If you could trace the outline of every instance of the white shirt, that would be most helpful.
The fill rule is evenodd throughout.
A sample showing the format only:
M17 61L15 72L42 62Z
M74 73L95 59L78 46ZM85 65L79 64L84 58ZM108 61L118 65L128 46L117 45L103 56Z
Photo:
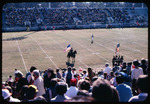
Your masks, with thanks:
M87 72L86 74L83 74L83 79L84 79L88 76Z
M66 93L66 97L67 96L71 98L76 96L78 92L78 89L74 86L70 86L70 89L69 87Z
M19 99L15 98L14 99L11 95L10 98L9 102L21 102Z
M107 76L108 74L109 76L111 69L108 65L104 70L103 72L107 72Z
M136 69L138 68L134 68L132 71L131 75L131 79L139 79L137 78L141 75L143 75L143 69L142 68Z
M41 95L45 94L45 92L43 80L41 76L40 76L34 81L34 85L37 87L38 91L37 96L43 96Z

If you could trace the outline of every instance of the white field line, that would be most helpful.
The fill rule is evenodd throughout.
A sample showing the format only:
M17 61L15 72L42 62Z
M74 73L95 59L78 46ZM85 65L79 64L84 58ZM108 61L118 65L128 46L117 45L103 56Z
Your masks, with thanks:
M82 47L86 49L92 53L90 54L95 53L93 51L80 44L80 43L72 39L68 39L72 41L73 41ZM111 63L111 61L107 60L105 57L101 56L98 55L99 54L94 54L96 55L99 57L103 58L104 60ZM57 34L59 35L60 34L56 33Z
M56 68L57 70L58 67L53 61L51 58L40 45L32 36L28 36L32 38L31 39L35 41L36 43L45 54L48 58L53 64Z
M15 40L20 54L22 60L25 68L26 72L28 72L27 69L24 59L24 58L21 51L20 47L17 40ZM14 36L15 37L16 37L15 33Z
M109 48L97 42L96 41L97 44L105 48L114 52L115 54L115 50ZM122 55L129 58L129 59L133 60L135 59L124 54L120 53ZM89 38L88 40L90 40ZM82 32L82 31L81 30L81 32ZM84 32L83 31L83 33L84 33Z
M132 50L134 53L135 51L136 50L132 48L124 45L121 45L121 46L126 48L127 49ZM101 39L104 40L109 41L117 45L118 43L115 42L111 40L107 39L103 39L105 38ZM137 52L141 54L144 54L141 52L139 51L141 50L137 51L136 52ZM86 31L86 33L87 33L87 32Z
M59 43L50 37L49 38L52 40L63 49L65 49L65 47L61 46L63 45L57 44ZM88 67L88 65L87 65L81 61L81 60L77 58L78 62L79 60L81 64L82 63L87 69ZM45 36L49 37L47 35Z

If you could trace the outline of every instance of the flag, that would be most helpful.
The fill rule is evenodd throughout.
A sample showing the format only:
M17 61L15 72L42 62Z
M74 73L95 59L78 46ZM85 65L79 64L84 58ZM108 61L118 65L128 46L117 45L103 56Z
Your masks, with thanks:
M118 43L116 48L116 52L115 53L119 52L120 43Z
M66 47L68 48L65 48L64 52L66 52L70 50L71 49L71 45L70 44Z

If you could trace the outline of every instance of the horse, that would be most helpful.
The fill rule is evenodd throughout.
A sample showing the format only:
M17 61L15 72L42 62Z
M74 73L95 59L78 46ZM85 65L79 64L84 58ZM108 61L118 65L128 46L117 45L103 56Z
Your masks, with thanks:
M74 52L73 49L72 49L68 52L67 56L68 58L68 62L70 62L70 56L72 60L72 64L73 63L75 62L75 58L77 53L76 49Z

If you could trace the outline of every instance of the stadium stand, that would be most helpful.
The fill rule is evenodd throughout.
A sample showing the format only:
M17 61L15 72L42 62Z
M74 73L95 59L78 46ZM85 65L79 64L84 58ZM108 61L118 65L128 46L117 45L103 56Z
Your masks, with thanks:
M3 31L7 31L8 29L5 28L18 27L24 27L25 29L26 25L29 25L30 26L30 30L35 27L40 27L44 29L44 26L48 26L50 30L50 26L56 26L56 30L59 26L61 30L63 27L64 29L64 25L66 25L71 28L74 28L70 26L76 26L76 27L80 26L80 28L85 28L92 24L97 23L101 25L96 25L96 27L107 27L104 25L109 24L110 24L114 27L119 27L120 23L121 24L125 27L142 26L148 26L148 12L147 8L135 8L134 10L130 8L105 8L72 8L68 9L62 8L43 8L45 7L39 8L34 7L32 8L7 8L3 9Z

